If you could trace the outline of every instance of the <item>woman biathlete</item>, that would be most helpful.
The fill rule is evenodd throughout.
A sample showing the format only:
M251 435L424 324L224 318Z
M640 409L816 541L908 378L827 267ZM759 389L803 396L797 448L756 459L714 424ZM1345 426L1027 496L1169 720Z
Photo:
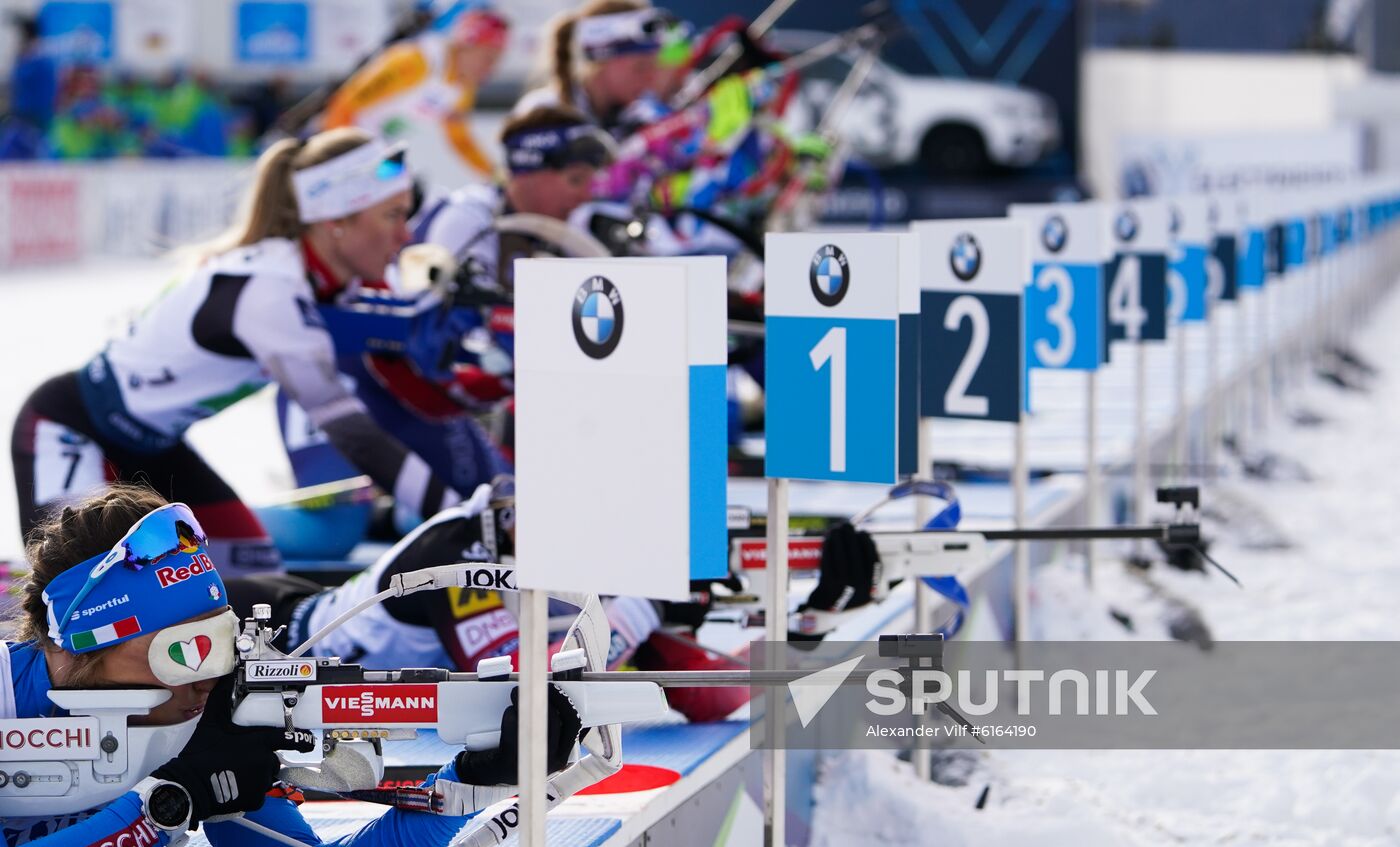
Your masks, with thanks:
M404 142L412 145L419 174L443 185L454 185L467 178L489 182L495 175L495 164L471 132L469 117L475 105L477 89L490 78L500 59L509 35L509 24L503 16L489 8L466 11L442 31L434 30L394 44L346 81L331 97L321 122L324 129L356 125L389 142Z
M148 751L163 748L179 752L168 760L147 761L130 790L104 788L102 782L80 786L83 796L61 814L23 815L19 793L0 803L0 825L7 847L79 847L104 844L167 845L200 822L214 847L278 843L233 821L207 822L210 818L240 813L254 823L303 843L395 847L446 847L475 813L472 802L457 802L461 814L431 814L392 808L351 834L323 843L297 809L300 796L294 787L278 781L278 750L312 751L316 738L303 730L235 725L231 719L236 615L228 608L226 589L199 522L185 504L168 504L150 489L120 484L51 517L32 531L26 555L33 569L24 584L19 641L0 644L0 714L10 733L30 738L25 718L39 731L68 715L49 696L54 689L145 689L169 693L147 714L130 721L158 727ZM424 783L460 800L477 796L474 786L506 786L516 781L513 733L502 732L502 747L458 754ZM562 768L579 732L579 721L567 699L551 687L549 768ZM502 717L503 730L515 719L510 706ZM126 751L134 768L139 750Z
M576 109L609 132L626 133L629 122L626 110L656 88L661 79L658 55L671 32L675 17L640 0L592 0L579 9L554 19L547 68L551 82L525 94L512 110L515 115L525 114L540 106L565 106Z
M337 374L334 346L317 307L375 282L409 239L410 179L401 152L357 129L347 128L276 144L261 156L246 219L225 243L134 321L128 334L115 339L81 369L52 378L30 394L14 426L11 447L22 531L33 529L46 508L79 497L112 480L146 479L164 496L189 503L211 534L211 548L229 573L274 569L280 559L253 513L185 440L186 429L274 381L295 400L347 460L395 498L399 511L421 520L462 499L424 461L378 425Z

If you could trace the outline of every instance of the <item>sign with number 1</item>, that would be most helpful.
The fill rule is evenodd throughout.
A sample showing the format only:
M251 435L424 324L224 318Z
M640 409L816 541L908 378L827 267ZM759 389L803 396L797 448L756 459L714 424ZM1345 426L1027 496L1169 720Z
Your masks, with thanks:
M1025 331L1027 367L1094 371L1104 360L1102 262L1105 246L1101 211L1087 203L1012 205L1007 216L1027 224L1033 277L1025 290Z
M920 402L922 416L1014 422L1021 418L1024 385L1023 296L1030 273L1027 227L1022 221L980 219L913 223L912 230L919 240L921 301Z
M883 233L769 234L766 240L765 281L765 473L766 477L889 483L915 470L917 459L917 299L915 293L915 246L909 236Z

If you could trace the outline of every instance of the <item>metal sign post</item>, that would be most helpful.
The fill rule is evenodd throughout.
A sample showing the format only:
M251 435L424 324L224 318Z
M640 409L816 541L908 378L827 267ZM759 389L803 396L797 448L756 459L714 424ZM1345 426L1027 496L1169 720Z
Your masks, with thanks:
M1147 414L1148 375L1146 342L1167 340L1167 257L1170 223L1168 206L1161 200L1139 200L1118 204L1113 213L1112 235L1115 252L1108 282L1107 320L1110 340L1132 341L1135 347L1134 406L1134 451L1133 500L1135 517L1140 521L1150 508L1149 469L1150 462Z
M920 409L921 416L1009 422L1015 425L1013 483L1017 525L1024 522L1028 475L1024 428L1025 382L1023 300L1030 273L1028 234L1024 221L978 219L915 222L910 226L918 242L921 264L921 332ZM1016 549L1013 595L1016 639L1029 638L1029 550L1020 542Z
M788 627L787 555L788 479L806 479L890 483L916 470L918 434L915 373L918 361L917 304L915 289L917 254L910 235L879 233L769 234L765 254L765 423L766 429L765 474L768 478L768 584L765 633L771 642L786 642ZM763 753L765 844L785 844L785 754L780 748L785 710L780 693L773 691L766 702L766 727L773 741Z
M1103 271L1109 238L1104 208L1097 203L1012 205L1007 216L1026 223L1033 274L1025 290L1026 367L1086 371L1087 375L1087 413L1085 446L1086 506L1089 522L1096 520L1099 491L1099 472L1097 456L1097 369L1107 361L1104 316ZM1093 541L1086 539L1087 579L1092 585L1095 562Z
M1207 261L1211 244L1210 231L1210 203L1203 195L1175 197L1170 202L1171 263L1169 270L1170 312L1176 327L1175 400L1175 448L1178 480L1188 475L1187 469L1197 461L1190 447L1189 392L1188 326L1208 322L1211 303Z
M1228 387L1221 384L1221 358L1223 351L1220 341L1223 305L1230 302L1237 313L1240 307L1238 299L1238 206L1230 197L1210 197L1209 218L1211 249L1207 262L1209 296L1210 300L1207 331L1208 381L1204 455L1206 464L1213 471L1219 467L1219 450L1226 411L1223 397Z

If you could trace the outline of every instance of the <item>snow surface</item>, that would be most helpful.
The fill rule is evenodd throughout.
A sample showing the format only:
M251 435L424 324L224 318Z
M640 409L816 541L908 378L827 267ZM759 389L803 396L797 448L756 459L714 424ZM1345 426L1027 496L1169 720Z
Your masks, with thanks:
M991 751L964 753L967 784L956 788L922 781L890 751L854 751L832 754L821 764L813 826L817 845L869 844L997 847L1001 845L1391 845L1400 843L1400 751ZM1312 378L1284 403L1285 411L1310 410L1328 418L1322 426L1301 428L1280 417L1257 444L1298 461L1316 477L1312 482L1229 480L1203 487L1203 507L1237 518L1231 522L1207 521L1207 531L1219 539L1211 553L1243 581L1243 591L1220 576L1153 566L1149 578L1163 590L1198 609L1217 640L1394 640L1400 636L1400 554L1395 545L1395 516L1400 513L1400 440L1395 437L1400 410L1400 335L1391 330L1400 320L1400 297L1391 295L1355 344L1382 371L1368 394L1343 391ZM1093 592L1085 590L1084 561L1071 557L1036 571L1032 615L1037 637L1047 640L1165 638L1160 597L1117 562L1098 565ZM1292 550L1267 551L1250 544L1262 535L1281 535L1295 544ZM1133 615L1136 633L1130 635L1109 616L1110 607ZM989 789L984 809L974 808L985 787Z

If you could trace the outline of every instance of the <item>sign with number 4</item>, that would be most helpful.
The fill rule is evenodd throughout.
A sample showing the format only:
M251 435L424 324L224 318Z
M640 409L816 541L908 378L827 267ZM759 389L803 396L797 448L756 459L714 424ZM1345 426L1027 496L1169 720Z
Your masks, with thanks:
M1107 323L1109 340L1145 341L1167 339L1167 255L1169 248L1169 209L1163 201L1131 201L1107 207L1110 211L1114 255L1106 275L1107 293Z

